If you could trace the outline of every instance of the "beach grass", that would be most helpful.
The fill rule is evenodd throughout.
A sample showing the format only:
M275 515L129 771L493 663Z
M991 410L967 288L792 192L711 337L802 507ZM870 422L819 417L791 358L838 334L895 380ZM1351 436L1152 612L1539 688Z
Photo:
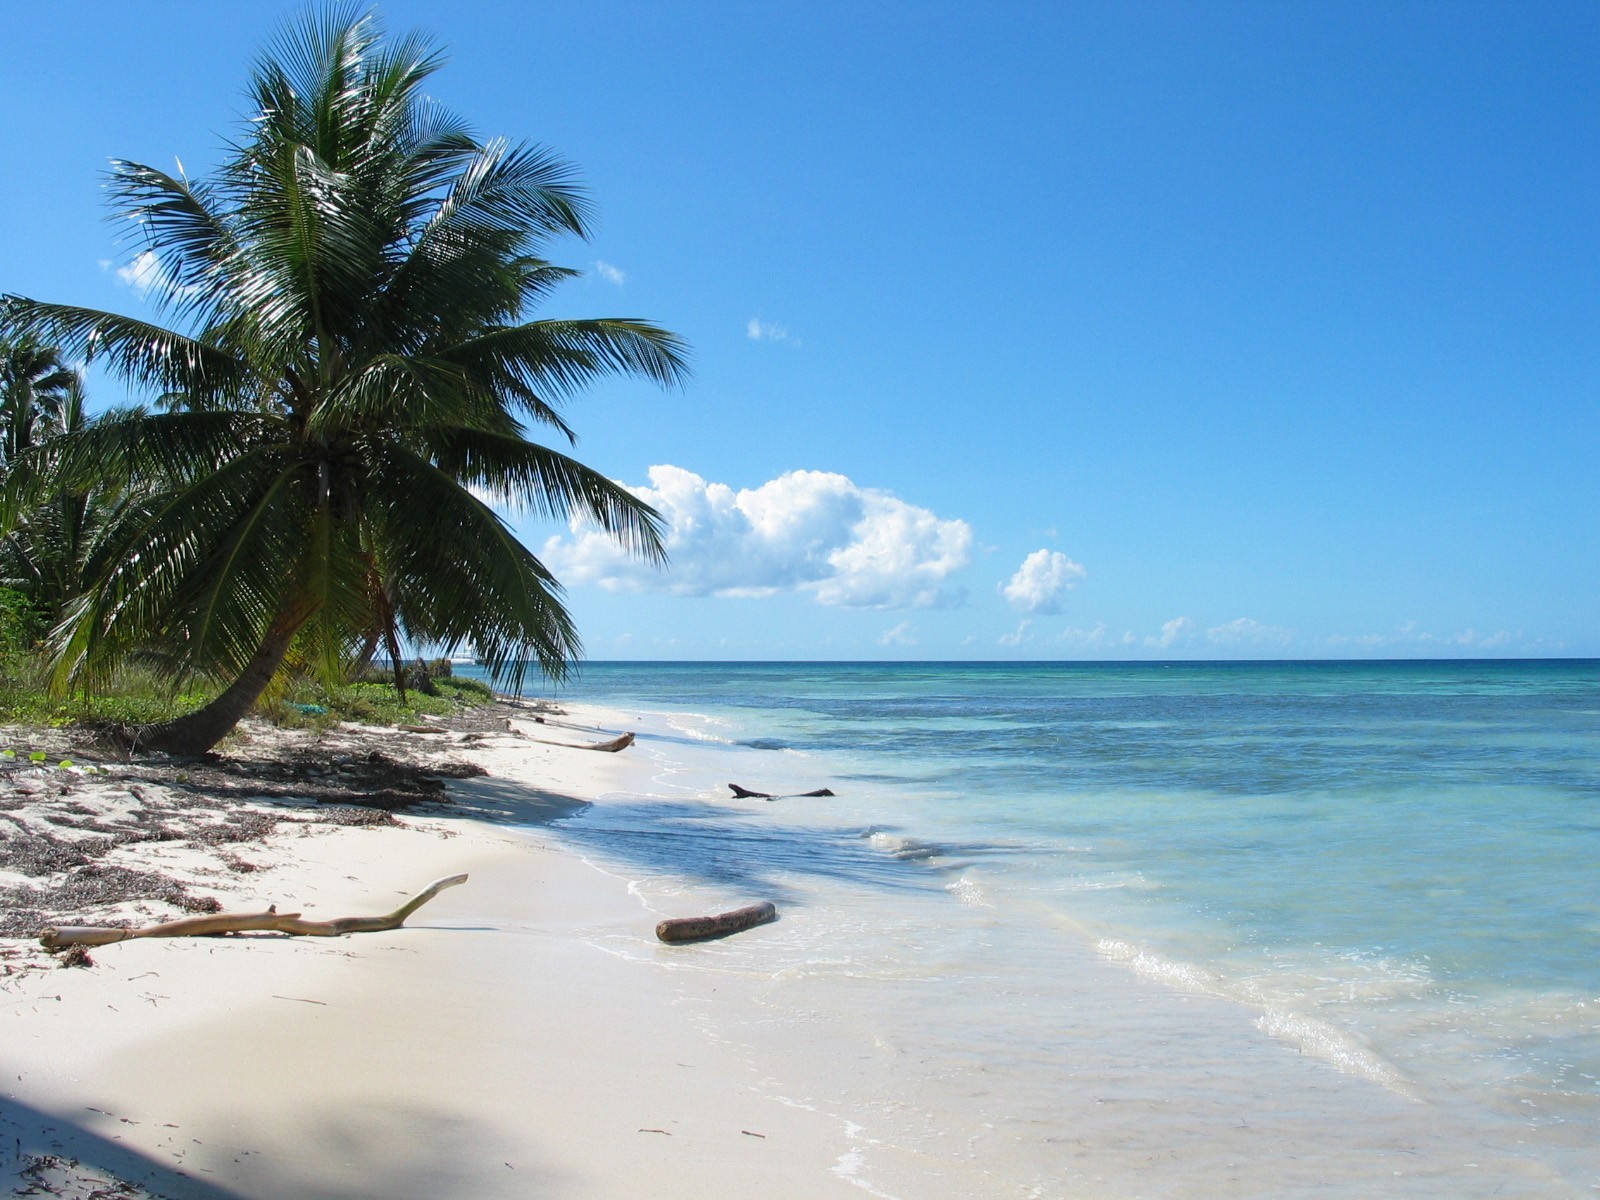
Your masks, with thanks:
M204 682L177 690L155 673L136 667L120 668L103 687L54 695L49 686L49 665L41 652L14 651L0 656L0 724L49 727L135 725L166 721L194 710L214 697L221 685ZM325 728L344 722L380 725L414 724L426 716L442 717L489 702L493 692L480 681L435 675L424 688L407 688L403 699L392 680L373 677L332 686L304 676L286 679L260 703L259 713L276 725L287 728Z

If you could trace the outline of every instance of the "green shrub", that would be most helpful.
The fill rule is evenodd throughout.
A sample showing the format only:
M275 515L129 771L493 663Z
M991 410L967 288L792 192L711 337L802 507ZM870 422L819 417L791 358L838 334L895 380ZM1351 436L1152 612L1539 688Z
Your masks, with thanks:
M486 703L493 700L494 693L488 684L478 679L455 677L435 678L435 684L441 695L467 705Z
M11 654L31 648L42 633L42 623L36 610L25 595L12 589L0 588L0 654Z
M61 726L72 724L145 724L168 720L197 708L215 696L215 689L200 686L175 694L166 682L147 671L131 667L117 672L105 686L93 690L52 697L48 688L49 668L44 655L38 652L14 652L0 657L0 721L23 724Z

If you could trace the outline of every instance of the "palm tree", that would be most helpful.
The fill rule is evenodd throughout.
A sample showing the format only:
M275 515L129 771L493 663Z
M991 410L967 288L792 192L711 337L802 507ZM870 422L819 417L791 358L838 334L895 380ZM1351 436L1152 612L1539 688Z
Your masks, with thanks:
M6 319L19 330L106 363L128 381L158 394L160 410L114 412L53 443L7 487L0 522L40 480L117 479L129 495L104 536L101 572L54 633L59 679L91 681L131 655L151 657L175 680L202 674L230 681L215 700L186 717L139 731L140 744L186 754L210 748L251 708L293 648L333 670L371 631L454 648L470 641L496 677L520 684L527 660L560 678L581 649L557 581L482 499L513 501L550 518L585 517L649 560L664 560L657 514L604 475L526 436L529 422L574 440L559 408L574 392L605 373L639 374L667 386L686 378L686 351L677 337L642 319L524 320L525 311L574 273L539 256L554 235L587 235L588 203L569 166L539 147L483 140L421 93L440 56L415 34L386 43L375 18L344 7L290 29L254 68L249 95L255 115L213 178L194 181L131 162L113 164L112 201L144 231L159 303L184 328L8 296Z
M60 431L70 411L76 408L75 415L81 417L79 377L66 363L58 347L46 345L29 336L0 336L0 467L8 466L43 436Z
M51 625L60 617L67 603L82 591L81 569L100 506L96 488L76 489L57 488L18 519L0 541L0 586L25 595L34 613ZM35 448L53 439L79 431L86 422L81 375L66 364L60 350L27 337L0 337L0 469L21 468Z

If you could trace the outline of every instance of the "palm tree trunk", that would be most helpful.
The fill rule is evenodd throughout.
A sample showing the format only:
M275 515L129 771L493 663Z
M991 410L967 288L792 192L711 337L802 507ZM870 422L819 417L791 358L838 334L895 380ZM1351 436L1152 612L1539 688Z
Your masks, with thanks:
M214 747L251 709L280 667L296 635L309 617L311 610L303 607L288 611L274 623L263 642L237 678L215 699L193 712L166 722L139 727L131 732L130 741L134 748L159 751L182 756L200 755Z

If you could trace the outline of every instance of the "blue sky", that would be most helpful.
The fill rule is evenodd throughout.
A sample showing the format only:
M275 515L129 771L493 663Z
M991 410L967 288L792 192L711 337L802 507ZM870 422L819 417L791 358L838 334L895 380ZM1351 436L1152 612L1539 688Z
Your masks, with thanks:
M1600 366L1600 9L1591 4L1255 4L631 3L382 4L391 29L425 28L451 51L434 93L486 133L540 141L578 163L601 209L596 238L557 245L553 258L588 271L547 312L652 317L693 344L696 379L675 394L622 380L594 390L571 410L584 460L646 493L674 518L673 570L643 573L582 532L512 520L561 573L592 658L1172 658L1600 654L1600 469L1596 468ZM112 156L203 171L241 114L246 65L292 5L4 3L0 72L0 290L132 312L143 303L100 200L99 179ZM97 378L98 402L127 398Z

